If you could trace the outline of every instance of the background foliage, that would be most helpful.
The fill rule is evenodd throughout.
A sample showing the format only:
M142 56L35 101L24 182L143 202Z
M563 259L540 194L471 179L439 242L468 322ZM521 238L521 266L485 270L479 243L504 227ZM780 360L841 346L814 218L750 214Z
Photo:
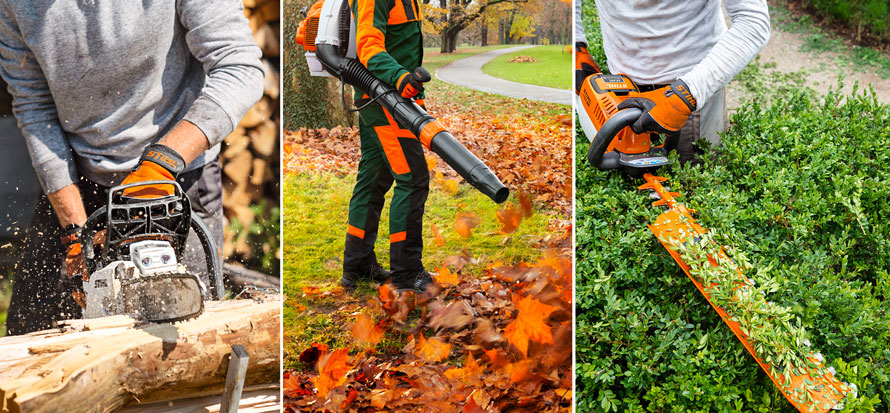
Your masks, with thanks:
M886 0L810 0L813 6L824 16L852 28L857 33L857 41L864 30L880 38L890 40L890 1Z

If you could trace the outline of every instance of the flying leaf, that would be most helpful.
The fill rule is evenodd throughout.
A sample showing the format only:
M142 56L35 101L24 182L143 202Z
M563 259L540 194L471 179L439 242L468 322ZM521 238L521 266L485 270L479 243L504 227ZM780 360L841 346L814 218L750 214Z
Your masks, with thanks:
M515 304L518 311L516 319L506 326L504 330L504 336L511 343L525 356L527 356L529 341L533 341L541 343L554 343L550 326L544 322L557 308L542 303L530 295Z
M445 240L443 236L441 234L436 224L432 222L431 227L431 229L434 237L434 241L435 245L440 246L444 246L445 244Z
M330 390L339 386L346 382L346 375L351 368L349 362L348 349L344 348L332 352L321 357L318 364L318 369L319 375L314 381L317 391L318 398L322 399L327 395Z
M315 367L320 357L327 353L329 350L327 345L318 343L313 343L311 347L305 350L300 354L299 361L311 367Z
M321 291L319 287L313 286L303 286L302 289L304 296L309 297L317 295L321 293Z
M457 274L450 271L448 267L444 266L437 270L437 274L434 276L436 282L443 285L457 285L460 283L460 279Z
M528 218L532 216L533 212L533 206L531 198L527 192L521 191L518 195L519 205L520 203L520 209L522 213L523 217Z
M455 222L455 228L456 232L464 238L468 238L472 235L472 231L480 222L479 218L474 215L469 213L465 213L458 216Z
M502 224L500 231L503 234L509 234L514 232L518 227L522 219L522 213L511 203L507 207L497 211L497 218Z
M433 337L426 340L421 331L418 335L415 345L415 350L416 354L426 361L433 363L439 362L444 359L450 354L451 344L444 342L441 338Z
M360 313L355 322L351 325L350 329L353 336L359 343L369 346L373 346L380 342L383 336L384 332L382 328L374 323L374 322L370 317L363 313Z

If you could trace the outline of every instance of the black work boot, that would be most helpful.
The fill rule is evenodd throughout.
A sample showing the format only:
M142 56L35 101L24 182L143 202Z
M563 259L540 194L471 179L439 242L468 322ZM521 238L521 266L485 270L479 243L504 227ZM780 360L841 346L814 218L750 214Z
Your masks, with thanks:
M400 291L413 290L416 292L421 292L425 291L428 285L434 283L434 280L428 271L423 270L418 273L407 277L394 277L392 281L394 286Z
M361 272L349 271L344 271L339 284L346 289L350 290L356 288L358 281L365 279L376 282L383 283L387 281L391 276L391 272L384 270L382 266L379 263L375 262L366 270Z

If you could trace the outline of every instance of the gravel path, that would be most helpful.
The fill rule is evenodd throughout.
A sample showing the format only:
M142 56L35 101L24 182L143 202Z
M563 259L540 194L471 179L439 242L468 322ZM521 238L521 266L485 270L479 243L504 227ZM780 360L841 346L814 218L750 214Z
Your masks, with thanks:
M515 98L571 105L573 93L571 90L566 90L518 83L490 76L482 71L482 66L498 56L533 47L533 45L519 46L495 50L458 60L437 70L436 77L448 83L484 92L492 93Z
M866 89L868 85L872 85L875 89L879 101L883 103L890 103L890 79L883 79L870 68L858 71L851 65L838 65L837 60L840 55L836 53L802 52L801 47L805 42L807 35L784 32L774 26L769 41L760 54L760 64L774 63L776 67L768 69L761 69L765 74L778 73L788 73L806 70L806 85L812 88L822 95L826 94L829 89L836 86L839 78L843 75L844 81L842 91L846 94L852 93L854 82L858 81L860 90ZM744 98L745 93L737 81L733 81L727 88L727 105L730 110L739 106Z

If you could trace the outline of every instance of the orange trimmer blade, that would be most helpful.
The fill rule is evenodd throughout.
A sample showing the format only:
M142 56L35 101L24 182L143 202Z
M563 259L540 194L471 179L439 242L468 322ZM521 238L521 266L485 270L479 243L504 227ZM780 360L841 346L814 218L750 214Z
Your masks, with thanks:
M732 319L723 308L718 307L711 299L710 291L713 286L705 286L691 271L691 267L682 259L678 249L687 242L698 242L699 238L706 234L707 230L695 222L691 211L675 199L681 194L667 190L662 184L666 179L647 172L644 176L646 183L639 187L640 190L654 191L659 199L652 206L665 206L668 210L658 216L654 224L648 226L657 238L740 341L791 404L800 411L822 413L830 410L837 405L851 389L826 369L822 369L821 356L808 353L807 358L817 366L816 370L825 373L815 376L802 366L792 366L792 372L803 371L802 375L790 374L790 385L786 385L787 378L780 373L772 374L773 369L759 357L740 324ZM803 386L805 382L814 383L816 390L809 391L811 397L805 398L800 397L801 393L806 391ZM737 285L754 284L739 271ZM708 260L715 266L726 259L712 259ZM719 254L727 259L725 251L721 247Z

